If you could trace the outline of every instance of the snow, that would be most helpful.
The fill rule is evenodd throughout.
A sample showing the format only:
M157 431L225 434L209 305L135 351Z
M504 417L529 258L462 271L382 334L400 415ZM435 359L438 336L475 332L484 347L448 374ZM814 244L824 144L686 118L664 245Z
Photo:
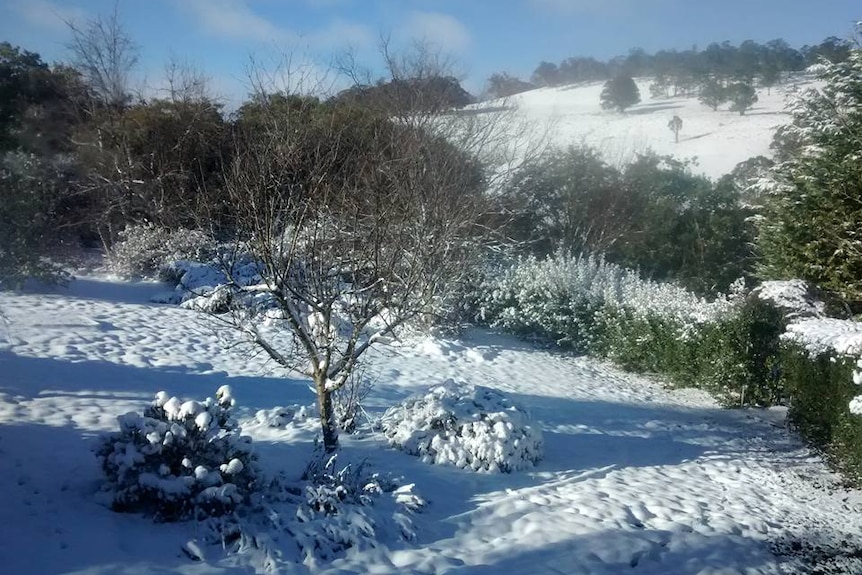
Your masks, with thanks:
M853 356L862 356L862 322L829 318L813 318L796 321L788 325L785 338L803 345L811 355L816 355L822 353L834 352L840 355Z
M825 315L825 303L812 296L812 288L806 281L798 279L790 280L775 280L762 282L756 289L757 296L761 299L771 303L780 309L784 310L787 318L793 320L807 317L820 318Z
M727 104L715 111L700 103L696 97L651 99L649 89L651 79L636 79L641 95L641 103L626 110L624 114L601 110L600 95L603 83L536 89L502 100L476 105L482 107L514 106L517 110L517 119L510 122L520 130L525 126L531 126L535 138L543 138L555 146L586 145L597 149L610 164L620 166L630 163L636 156L649 150L683 160L695 158L698 164L692 170L712 178L718 178L730 172L739 163L759 155L772 156L769 148L775 128L790 122L790 116L784 111L788 96L811 84L810 76L798 76L770 91L757 89L759 101L743 116L727 110ZM667 124L675 115L683 120L679 143L675 143L673 134Z
M233 411L245 433L253 437L261 466L269 473L298 477L308 460L316 431L316 417L294 417L301 408L315 401L304 378L278 370L195 311L148 302L159 286L80 278L67 289L37 293L0 293L0 463L0 493L0 563L5 574L236 573L400 573L512 574L719 573L773 574L811 571L797 551L811 549L844 556L844 572L861 567L849 556L862 547L862 493L844 488L816 454L804 447L781 423L781 411L723 410L704 394L693 390L667 390L651 379L624 373L595 360L536 348L514 339L479 330L465 332L460 339L426 338L379 346L368 358L367 368L376 385L364 405L372 417L449 379L493 390L526 409L542 433L544 457L533 468L511 473L476 473L451 466L430 465L391 447L381 432L342 437L344 455L378 472L404 478L392 498L422 507L392 530L377 521L383 514L308 515L309 542L318 527L332 528L333 539L353 528L357 537L373 528L378 543L336 553L327 561L304 560L292 537L272 527L240 546L238 552L208 543L197 523L157 524L141 516L112 513L95 495L102 478L91 448L98 434L117 429L117 416L144 409L160 389L170 391L157 399L165 406L177 396L177 414L187 400L206 396L224 384L231 388L218 398L237 403ZM231 487L212 487L206 497L231 499Z

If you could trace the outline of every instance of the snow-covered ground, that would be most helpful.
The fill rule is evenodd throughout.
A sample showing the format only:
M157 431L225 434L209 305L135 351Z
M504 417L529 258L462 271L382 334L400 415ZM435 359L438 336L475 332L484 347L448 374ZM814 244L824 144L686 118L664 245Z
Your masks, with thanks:
M823 558L862 549L862 493L842 489L823 463L782 427L782 411L724 411L702 393L689 390L669 391L647 378L626 374L594 360L538 349L508 337L475 330L458 339L429 338L411 340L374 350L367 367L376 384L366 406L375 415L406 397L450 379L495 388L528 409L543 430L544 458L535 469L508 474L478 474L453 467L436 467L389 447L382 433L343 438L345 455L366 459L375 469L405 477L430 504L414 520L419 539L410 543L387 542L376 550L352 554L314 569L318 573L609 574L622 573L687 574L808 572L800 556ZM197 534L195 523L155 524L142 517L112 513L93 497L101 479L90 445L99 432L116 429L116 415L143 408L159 390L194 399L205 398L226 382L232 387L246 432L254 436L264 467L299 473L312 443L313 424L271 429L254 418L257 410L314 401L305 381L273 371L260 357L251 357L194 311L147 302L160 287L84 277L67 289L25 294L0 292L0 572L12 574L247 573L260 564L253 551L227 557L220 548L204 548L205 562L194 562L179 550ZM303 574L308 568L271 556L270 572ZM835 564L844 566L851 572L862 567L848 558Z
M641 103L626 110L624 114L602 110L599 104L603 83L537 89L511 97L505 102L495 101L484 105L492 107L502 105L515 106L522 121L513 123L519 131L519 137L531 132L534 138L545 138L556 146L587 145L600 151L610 164L620 166L629 163L637 154L652 150L662 155L670 155L682 160L696 158L697 164L692 170L715 179L728 173L739 163L757 155L770 155L769 147L776 127L789 122L790 118L784 111L788 96L800 87L804 88L812 85L810 80L803 76L789 79L785 84L769 90L757 89L759 101L742 116L728 110L727 103L715 111L699 102L697 98L650 98L649 86L652 80L642 79L637 81L641 95ZM684 121L678 144L667 123L676 115Z

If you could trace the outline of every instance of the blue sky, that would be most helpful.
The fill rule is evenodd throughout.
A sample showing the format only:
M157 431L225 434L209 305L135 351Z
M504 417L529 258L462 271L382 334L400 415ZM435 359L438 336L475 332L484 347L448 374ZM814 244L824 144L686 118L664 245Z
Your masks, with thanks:
M592 56L605 60L639 46L650 52L662 49L682 49L728 40L735 44L748 39L762 42L781 37L795 47L819 42L828 36L850 37L854 22L862 19L862 3L856 0L201 0L119 0L119 11L127 30L140 47L138 83L159 86L165 63L173 56L206 72L214 90L228 99L236 101L246 92L249 63L253 59L266 68L273 68L279 54L292 53L294 62L314 62L314 70L326 68L332 56L351 46L360 60L379 67L378 48L381 36L388 36L394 46L404 46L416 37L435 42L458 62L457 71L470 91L478 92L489 74L503 70L527 78L541 60L557 62L568 56ZM3 0L0 4L0 39L39 53L48 61L64 60L68 34L63 19L81 20L113 10L114 0Z

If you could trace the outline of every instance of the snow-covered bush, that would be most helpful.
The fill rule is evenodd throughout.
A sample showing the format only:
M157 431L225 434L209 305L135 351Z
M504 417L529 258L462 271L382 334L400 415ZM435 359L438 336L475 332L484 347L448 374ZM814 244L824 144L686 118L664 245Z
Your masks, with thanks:
M769 405L781 398L774 369L783 325L781 316L771 305L746 296L743 283L737 282L730 293L708 301L674 284L643 280L634 272L593 257L576 257L558 254L545 260L524 259L488 277L478 301L478 319L493 327L552 341L559 345L608 358L627 369L665 374L677 384L702 387L712 392L725 404Z
M478 386L473 387L447 380L444 384L434 387L425 395L410 398L386 411L381 421L383 431L391 444L430 463L455 466L460 468L489 472L512 472L532 468L543 457L543 443L541 431L536 423L531 421L526 411L495 390Z
M422 509L426 503L421 497L413 492L414 484L401 485L397 482L367 470L365 464L337 466L337 456L317 453L305 472L307 482L304 487L304 496L296 511L296 522L288 527L300 548L307 563L317 560L330 560L348 550L362 551L392 542L413 540L416 535L411 516Z
M131 412L118 417L120 430L105 437L96 451L106 479L103 491L109 494L112 508L117 511L147 513L162 522L229 514L248 500L257 487L258 470L250 438L242 435L230 412L235 403L228 386L221 386L214 398L208 398L203 402L181 400L162 391L142 414Z
M588 342L593 320L591 314L604 307L629 310L639 318L660 318L678 324L681 328L718 320L734 312L740 301L741 285L737 284L729 296L721 296L710 302L672 283L642 280L637 273L592 256L575 256L559 253L546 259L525 258L495 273L484 285L479 304L480 318L493 326L520 332L534 331L541 336L554 338L557 343L575 346Z
M112 272L122 277L152 277L161 273L162 268L177 260L191 260L199 262L207 262L216 255L216 244L208 234L200 230L178 229L173 230L162 228L150 223L128 225L120 234L119 240L111 248L107 256L107 263ZM161 279L174 279L169 275Z

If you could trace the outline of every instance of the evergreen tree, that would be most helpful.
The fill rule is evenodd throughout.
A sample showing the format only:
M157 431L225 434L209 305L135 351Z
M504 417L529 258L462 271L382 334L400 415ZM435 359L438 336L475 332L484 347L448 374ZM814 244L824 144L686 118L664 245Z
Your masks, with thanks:
M783 147L776 156L781 159L757 187L764 197L758 244L762 257L760 274L767 278L800 278L808 280L852 300L862 301L862 158L862 52L857 46L843 63L822 63L818 75L825 84L821 91L810 90L802 94L791 107L793 122L777 134L777 140Z
M750 84L741 82L729 86L727 90L728 95L728 99L731 103L730 110L737 112L742 115L758 101L758 97L753 86Z
M638 88L631 76L620 75L605 83L601 95L601 106L603 110L616 109L623 113L627 107L628 108L640 102L640 93Z
M717 80L711 79L702 86L700 94L699 101L713 110L716 111L718 107L727 101L728 97L727 91L723 85Z

